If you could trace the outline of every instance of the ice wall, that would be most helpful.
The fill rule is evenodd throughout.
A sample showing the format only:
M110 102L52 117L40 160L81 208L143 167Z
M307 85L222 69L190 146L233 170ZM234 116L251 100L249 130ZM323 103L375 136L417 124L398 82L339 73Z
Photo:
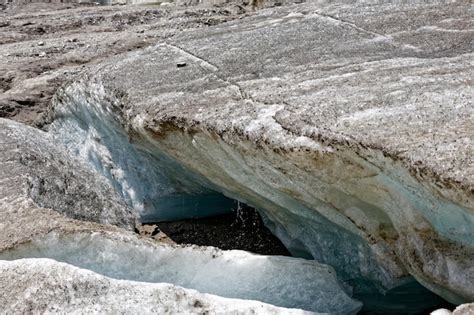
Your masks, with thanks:
M85 92L72 87L67 91L72 94L57 94L60 101L68 106L59 107L56 114L59 118L50 126L49 131L55 138L66 146L72 153L88 162L91 167L108 178L116 190L128 204L138 211L143 222L167 221L187 218L208 216L231 211L233 200L227 198L214 190L212 184L203 178L195 175L173 160L155 149L151 151L141 139L127 132L127 127L119 123L120 112L118 106L124 96L116 95L105 100L99 98L104 92L101 87L97 85L97 90L92 90Z

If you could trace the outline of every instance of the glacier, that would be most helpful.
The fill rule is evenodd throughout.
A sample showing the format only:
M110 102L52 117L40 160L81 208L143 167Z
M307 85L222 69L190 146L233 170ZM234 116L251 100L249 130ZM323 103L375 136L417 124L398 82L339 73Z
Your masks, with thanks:
M148 135L147 131L138 129L134 139L122 138L123 143L115 139L111 142L115 145L122 147L135 145L148 150L144 158L149 158L155 153L162 158L167 149L180 153L181 166L173 168L185 171L173 173L181 180L191 180L198 188L200 184L207 189L215 189L215 195L220 191L224 195L256 207L262 216L266 225L285 245L294 256L316 260L332 266L336 269L339 279L354 289L354 296L363 301L366 306L372 309L396 310L402 308L406 311L418 311L441 302L439 298L428 291L413 278L405 274L403 268L389 261L380 261L380 256L391 253L387 245L370 246L362 236L333 223L325 217L299 201L269 186L266 181L277 173L259 175L265 182L255 179L251 169L247 169L251 144L244 142L246 157L237 153L223 141L216 143L213 136L193 132L191 137L181 133L172 133L172 137L165 142L171 146L163 148L163 142L158 142ZM73 148L81 148L83 139L77 131L71 132L77 126L77 116L89 111L102 112L102 107L108 105L101 94L106 92L100 84L94 84L87 87L87 91L97 91L92 98L83 95L84 88L78 83L68 87L64 97L73 98L62 105L82 103L82 107L71 115L69 106L61 106L62 118L55 121L50 128L50 132L60 141ZM389 238L396 233L388 224L383 226L387 219L380 209L357 199L336 191L332 199L338 202L353 203L376 213L383 221L377 224L377 229L381 226ZM206 216L208 204L205 200L193 213L183 212L180 207L175 210L174 218L185 218L193 216ZM251 165L266 163L257 169L262 170L269 169L276 162L267 156L263 159L258 155ZM121 151L128 161L138 160L142 158L140 151L134 150L130 152ZM109 139L96 132L95 137L104 147L109 145ZM353 206L353 217L362 220L367 217ZM318 200L319 210L331 211L331 207ZM208 174L212 173L212 180L220 179L211 185L201 174ZM287 183L288 178L286 174L279 178L270 180ZM113 116L107 115L102 117L103 122L113 121ZM140 176L146 177L150 172L144 167ZM145 163L160 168L161 164ZM151 215L155 218L166 219L160 215ZM88 120L89 130L95 127ZM165 168L176 162L163 164ZM195 174L188 169L199 170ZM64 142L64 135L70 135ZM97 154L98 160L104 156ZM148 180L157 179L151 176ZM192 160L186 159L192 155ZM309 180L314 183L314 177ZM303 178L304 174L297 174Z
M432 1L412 0L401 3L354 1L314 1L265 9L203 29L166 30L153 47L104 60L87 69L77 81L68 83L55 96L46 122L48 133L0 118L0 292L0 305L13 309L56 311L62 310L168 312L296 312L278 306L335 314L354 314L359 311L389 314L422 313L448 302L457 305L474 301L474 170L472 8L468 1ZM208 247L164 245L132 233L141 223L210 216L230 211L236 201L256 208L268 228L284 243L294 258L261 256L241 251L224 251ZM453 313L469 312L473 305L459 306ZM123 295L133 298L125 305Z
M33 209L51 209L69 218L116 226L129 230L133 230L138 222L138 214L128 206L115 191L113 186L108 180L92 170L83 160L79 159L69 152L61 144L54 141L49 133L9 120L0 118L0 207L1 211L0 228L4 237L16 235L21 239L38 231L36 227L29 227L28 221L31 220L39 225L42 220L47 221L51 228L59 219L38 213L35 219L30 218L34 213ZM26 227L27 232L19 233L20 227Z

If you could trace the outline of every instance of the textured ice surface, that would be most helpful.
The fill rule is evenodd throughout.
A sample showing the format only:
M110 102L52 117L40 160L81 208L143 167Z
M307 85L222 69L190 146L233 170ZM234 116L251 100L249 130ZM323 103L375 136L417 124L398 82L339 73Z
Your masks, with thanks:
M310 312L294 309L285 309L255 301L230 299L202 293L168 284L154 284L113 279L99 275L93 272L62 263L47 259L23 259L14 261L0 261L0 302L1 308L0 312L8 314L40 313L55 314L257 314L306 314Z
M0 232L9 235L15 229L10 223L15 220L15 225L21 225L19 217L23 209L25 215L33 213L31 209L27 211L28 207L35 208L49 208L65 215L70 218L106 224L110 224L133 230L137 219L137 214L115 193L114 189L107 179L90 169L86 163L70 154L60 143L55 143L50 135L40 130L13 121L0 118ZM28 233L33 233L36 227L32 227ZM45 220L43 216L35 220ZM19 235L21 239L27 235Z
M60 111L62 119L55 122L50 128L50 132L74 154L86 161L96 170L107 177L118 192L128 204L139 212L144 222L153 222L207 216L230 211L234 202L210 188L211 184L207 181L189 172L179 164L160 152L152 151L140 143L140 139L128 134L118 122L119 113L111 110L121 99L120 95L104 100L97 97L103 93L100 88L96 91L89 91L86 95L79 92L75 94L74 102L71 106ZM63 98L70 98L70 95L64 95Z
M240 138L237 133L227 133L223 139L205 128L182 132L179 128L168 130L167 123L154 125L153 119L149 122L144 114L137 115L127 127L110 125L126 135L134 146L117 154L130 164L140 155L162 159L165 151L188 168L210 179L213 184L186 171L184 180L178 170L183 170L173 162L160 164L158 174L145 169L149 166L154 167L154 163L139 162L143 179L122 181L118 189L131 185L126 191L150 190L161 185L161 180L153 183L163 169L167 169L164 182L173 178L180 180L192 195L196 190L207 194L210 188L256 207L267 217L267 224L294 254L316 259L334 267L341 279L354 286L356 295L365 298L369 304L374 304L378 294L384 294L411 281L407 271L424 285L454 302L462 302L469 295L473 274L467 260L470 249L463 249L460 256L452 255L450 247L433 240L441 236L469 246L471 241L472 216L461 206L433 193L398 163L376 152L368 150L361 157L350 149L340 147L336 152L308 138L286 135L273 119L274 111L257 107L257 117L246 127L249 134L262 132L261 137L276 137L275 144L258 145ZM74 108L77 104L107 119L108 113L100 114L101 106L90 104L101 104L106 108L118 108L101 100L111 99L118 103L122 101L118 96L111 97L101 83L86 84L77 83L65 89L63 97L69 98L58 109L64 117L76 112ZM82 119L65 119L61 117L53 123L52 130L62 141L70 141L63 135L74 134L68 129ZM275 151L273 145L291 146L293 144L314 152L304 157L305 150L292 153ZM73 132L78 136L69 147L88 147L91 141L81 142L80 132ZM135 199L144 204L153 193L147 191ZM424 248L440 256L441 263L433 261ZM83 130L96 128L93 119L87 119ZM90 151L102 158L108 154L95 147ZM159 208L159 201L169 198L158 191L155 203ZM156 54L161 55L167 51L161 47L156 47ZM428 296L424 288L418 287L420 295ZM95 96L89 96L87 91L94 91ZM120 174L128 176L128 170ZM415 249L408 254L407 248ZM444 289L447 282L450 290ZM156 129L150 130L150 124ZM432 299L426 299L428 305Z
M469 247L472 216L469 211L431 192L396 163L376 154L369 163L351 151L340 148L340 152L313 156L309 161L300 151L287 157L275 153L271 148L254 146L246 141L233 139L231 146L204 131L190 134L170 133L168 138L152 142L153 145L169 147L188 167L209 176L228 195L259 208L267 220L267 224L293 253L317 259L334 267L342 279L352 281L357 293L370 297L363 286L360 293L358 283L372 282L373 297L377 290L384 293L411 280L403 277L407 269L424 285L452 301L466 301L470 298L458 296L458 292L471 296L474 271L472 264L473 250ZM431 283L436 277L442 286ZM429 223L435 220L440 224L434 227ZM437 217L448 217L451 212L451 217L443 221ZM448 282L451 290L442 289ZM194 160L188 160L185 156L193 156ZM440 236L449 235L452 240Z
M61 236L52 233L43 239L38 239L0 254L0 259L10 260L21 258L49 258L68 263L112 278L146 282L165 282L192 289L225 297L256 300L282 307L297 308L318 312L337 314L354 314L361 308L361 303L350 298L350 292L338 282L334 268L313 261L279 256L261 256L242 251L222 251L214 248L196 247L174 247L140 243L124 236L108 234L81 234Z

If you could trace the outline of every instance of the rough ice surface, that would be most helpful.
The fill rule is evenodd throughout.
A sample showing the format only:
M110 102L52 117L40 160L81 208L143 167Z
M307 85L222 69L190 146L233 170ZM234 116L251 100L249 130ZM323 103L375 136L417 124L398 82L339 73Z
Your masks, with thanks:
M235 250L223 251L208 247L174 247L162 245L140 243L126 236L100 233L77 233L73 235L60 235L51 233L44 238L38 238L29 243L18 246L14 249L0 253L0 259L9 260L24 258L49 258L87 269L112 278L146 282L163 282L225 297L256 300L282 307L299 308L310 311L335 314L356 314L363 304L350 298L351 291L340 283L333 268L313 261L279 256L263 256Z
M203 294L193 290L181 288L170 284L155 284L112 279L95 273L66 264L47 259L24 259L13 261L0 261L0 298L1 312L6 314L29 313L33 310L36 313L59 314L153 314L226 314L313 314L297 309L285 309L255 301L224 298L208 294Z
M343 280L350 281L357 295L379 299L375 292L386 292L413 280L400 276L405 273L404 268L410 268L413 276L424 285L452 301L468 301L469 297L459 297L456 292L460 289L467 296L471 293L474 271L471 261L473 250L469 248L472 216L463 208L430 192L398 165L386 160L372 161L383 166L383 172L349 152L340 152L341 156L333 155L329 161L322 159L321 164L334 165L330 172L333 178L324 176L324 168L317 174L296 168L291 162L267 149L256 148L245 141L233 141L232 146L204 132L190 136L173 133L165 142L164 146L173 146L173 152L178 152L179 159L189 167L209 176L228 195L257 207L267 219L268 226L283 242L291 252L315 259L333 266ZM452 287L451 291L430 283L433 279L423 274L435 274ZM453 243L436 241L436 233L449 236ZM363 231L356 231L347 224L348 219ZM361 175L353 173L353 165L360 165ZM437 216L448 217L447 208L453 216L443 222ZM434 220L440 223L436 228L428 223ZM424 269L418 271L419 261L423 262ZM186 159L187 154L195 157L192 161ZM298 155L296 161L305 164ZM256 177L250 168L258 170ZM420 286L420 295L426 293ZM193 141L201 145L190 146ZM439 262L431 258L435 254ZM400 257L405 263L400 266ZM340 208L345 216L339 215ZM157 142L152 145L164 145ZM372 286L367 287L368 280Z
M130 230L134 229L137 219L137 214L115 192L113 187L108 180L95 172L82 160L76 158L71 154L59 143L53 141L51 135L40 130L9 120L0 118L0 232L11 237L11 233L18 229L11 224L22 225L20 217L22 212L26 215L32 214L33 210L26 211L27 207L36 208L48 208L75 219L119 226ZM36 220L46 220L45 216L40 214ZM37 228L31 227L28 235ZM21 239L27 235L19 235Z
M189 172L178 163L157 151L152 152L131 135L126 132L114 116L120 114L109 110L118 103L118 99L98 100L96 96L104 91L89 91L88 96L81 99L75 98L77 102L60 113L62 119L55 122L50 128L50 132L75 155L88 162L91 167L108 178L117 191L129 205L133 207L141 216L142 222L151 222L166 221L196 217L202 217L229 212L233 205L233 201L212 189L209 182Z

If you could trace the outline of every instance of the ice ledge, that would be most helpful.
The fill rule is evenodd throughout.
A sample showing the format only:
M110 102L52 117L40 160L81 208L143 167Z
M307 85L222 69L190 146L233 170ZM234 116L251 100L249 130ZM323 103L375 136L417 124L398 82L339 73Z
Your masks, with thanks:
M100 313L104 314L125 313L158 314L168 313L183 314L195 313L226 314L317 314L296 309L281 308L255 301L224 298L164 283L156 284L112 279L74 266L49 259L22 259L13 261L0 261L0 304L4 312L20 313L35 312L81 314Z
M37 237L29 242L0 253L0 259L9 260L24 258L49 258L93 271L112 278L154 283L171 283L179 286L225 297L260 301L278 306L303 309L316 312L336 314L356 314L361 307L361 303L352 299L344 286L340 284L335 272L331 267L313 261L279 256L263 256L235 250L225 251L210 247L201 247L193 246L187 247L163 245L129 236L123 233L102 232L77 232L73 234L51 233L43 237Z

